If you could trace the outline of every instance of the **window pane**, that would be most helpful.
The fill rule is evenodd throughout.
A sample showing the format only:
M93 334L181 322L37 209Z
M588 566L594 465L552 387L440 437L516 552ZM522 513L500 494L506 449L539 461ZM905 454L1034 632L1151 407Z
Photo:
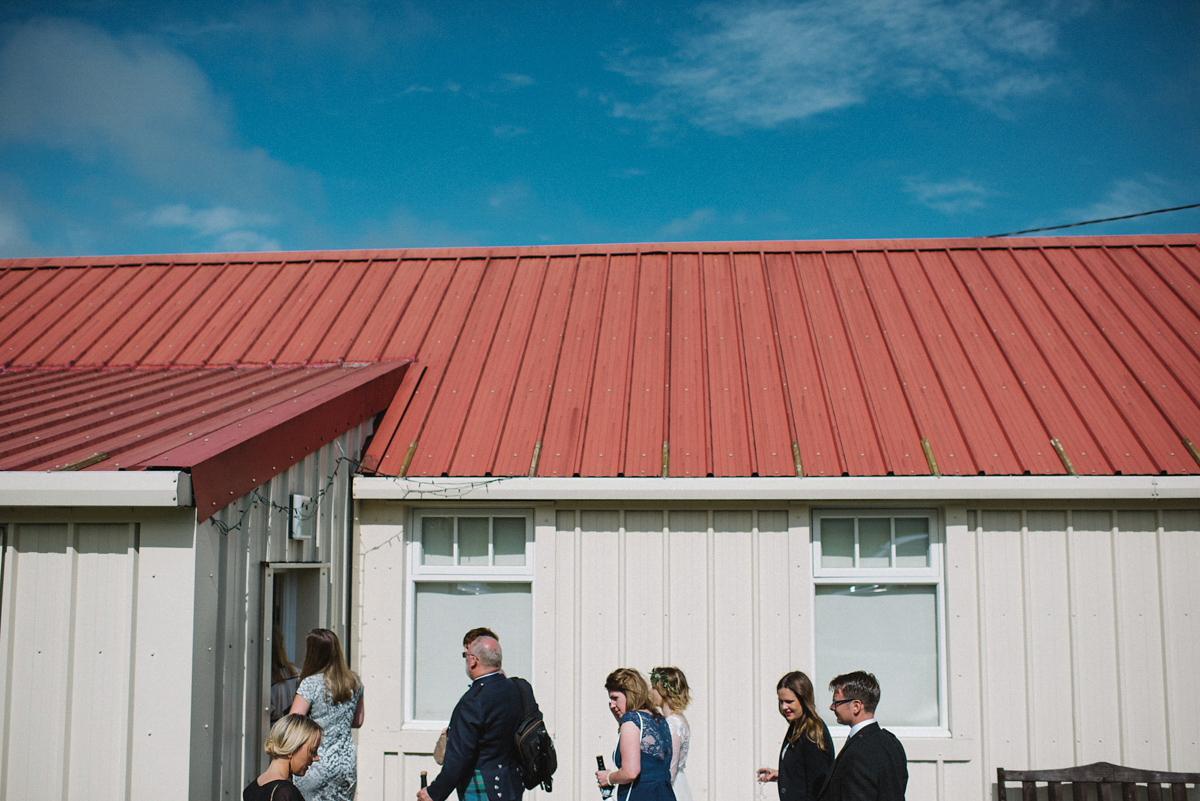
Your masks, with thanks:
M817 585L815 598L817 674L813 684L824 689L835 676L855 670L864 670L875 675L881 686L881 699L877 713L882 726L936 726L939 722L938 697L936 593L933 586L860 584L836 586ZM819 696L817 705L829 726L835 725L834 717Z
M459 566L485 566L489 565L488 540L488 527L489 519L485 517L460 517L459 521Z
M422 535L422 565L454 565L453 546L453 517L423 517L421 521Z
M829 568L850 568L854 566L854 519L842 518L825 518L820 521L821 563L822 567Z
M522 566L526 564L525 554L526 538L526 519L522 517L498 517L493 519L494 547L494 564L500 566Z
M859 518L859 559L857 567L864 568L887 567L891 565L891 518Z
M929 519L924 516L914 518L895 518L896 552L896 566L901 568L920 567L927 567L929 563Z
M462 634L474 627L485 626L498 633L503 651L503 668L509 676L531 676L532 628L530 584L474 582L418 582L416 586L414 667L414 718L420 720L446 721L469 683L461 656Z

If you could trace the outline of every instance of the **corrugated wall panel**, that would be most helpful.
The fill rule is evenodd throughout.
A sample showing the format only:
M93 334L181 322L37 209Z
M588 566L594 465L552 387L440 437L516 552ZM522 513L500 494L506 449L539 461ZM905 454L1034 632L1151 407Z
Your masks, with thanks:
M1163 603L1162 608L1163 619L1165 692L1168 701L1165 731L1168 761L1179 770L1195 764L1200 748L1200 692L1194 680L1196 667L1200 662L1200 610L1200 582L1195 581L1195 566L1200 564L1200 510L1167 510L1162 513L1162 528L1159 551Z
M662 444L666 438L667 396L670 379L668 369L670 314L669 268L666 255L661 254L645 254L640 261L630 383L630 395L621 474L628 476L656 476L662 474Z
M588 365L593 374L586 422L582 435L582 449L579 473L591 476L609 476L619 474L626 445L626 429L629 406L632 349L638 288L636 259L630 256L615 256L610 259L602 316L600 321L595 359Z

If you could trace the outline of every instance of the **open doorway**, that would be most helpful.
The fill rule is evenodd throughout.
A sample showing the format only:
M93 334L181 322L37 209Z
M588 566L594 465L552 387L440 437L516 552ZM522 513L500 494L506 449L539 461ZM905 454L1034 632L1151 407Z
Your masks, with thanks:
M265 567L263 581L263 643L261 689L263 699L259 741L264 741L272 723L272 685L275 648L277 638L283 647L283 656L299 671L302 667L305 655L305 641L307 633L314 628L327 627L328 591L328 564L269 563ZM285 715L290 699L283 700L288 693L276 691L281 701L277 704ZM289 691L295 691L288 685Z

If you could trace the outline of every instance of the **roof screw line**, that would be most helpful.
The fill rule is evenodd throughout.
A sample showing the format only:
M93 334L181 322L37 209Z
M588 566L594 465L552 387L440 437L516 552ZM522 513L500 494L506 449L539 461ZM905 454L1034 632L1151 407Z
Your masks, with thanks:
M1052 438L1050 442L1057 454L1068 474L1073 475L1078 475L1064 449L1060 441L1056 438Z
M938 467L930 444L928 438L921 438L920 441L930 473L935 476L940 476L941 474Z

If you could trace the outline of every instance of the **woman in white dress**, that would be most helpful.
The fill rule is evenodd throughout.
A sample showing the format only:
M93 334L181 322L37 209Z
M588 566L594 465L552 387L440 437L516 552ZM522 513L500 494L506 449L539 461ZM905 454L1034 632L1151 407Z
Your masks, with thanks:
M686 777L685 770L690 741L691 731L688 722L682 713L690 703L690 691L684 674L678 667L656 667L651 672L651 690L652 700L659 705L670 729L673 749L670 770L672 785L677 801L692 801L692 796Z

